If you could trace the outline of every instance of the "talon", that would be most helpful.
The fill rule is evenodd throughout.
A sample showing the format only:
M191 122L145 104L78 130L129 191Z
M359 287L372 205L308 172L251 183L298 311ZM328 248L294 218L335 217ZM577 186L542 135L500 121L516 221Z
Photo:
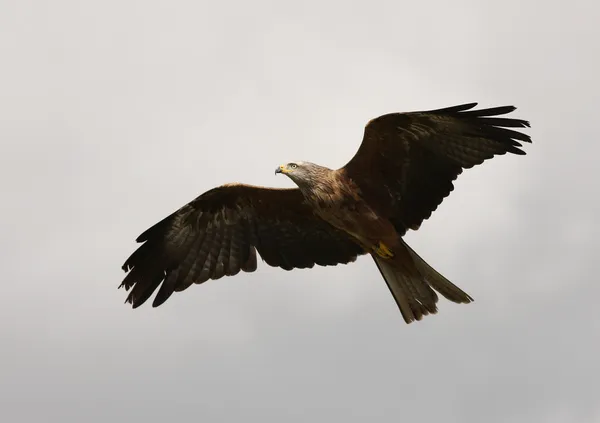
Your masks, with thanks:
M377 246L374 249L375 253L381 257L387 259L394 257L394 253L383 243L379 242Z

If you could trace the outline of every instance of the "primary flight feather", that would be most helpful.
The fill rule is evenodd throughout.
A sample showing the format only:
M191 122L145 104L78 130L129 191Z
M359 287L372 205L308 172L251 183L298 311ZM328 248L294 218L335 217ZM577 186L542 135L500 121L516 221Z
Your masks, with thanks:
M257 270L257 252L267 264L288 270L349 263L361 255L370 253L407 323L437 312L437 292L455 303L470 303L472 298L426 263L402 238L409 229L417 230L453 189L453 182L461 172L497 155L508 153L524 155L521 142L531 142L530 136L510 128L530 127L528 121L502 117L516 109L512 106L475 110L476 102L432 111L388 114L371 120L365 128L362 142L355 156L342 168L334 170L308 162L293 162L278 167L275 171L289 177L299 188L279 189L237 184L228 184L209 190L141 234L136 240L143 243L126 261L122 268L128 273L120 286L130 291L126 300L135 308L146 302L158 288L152 306L160 306L175 292L209 280Z

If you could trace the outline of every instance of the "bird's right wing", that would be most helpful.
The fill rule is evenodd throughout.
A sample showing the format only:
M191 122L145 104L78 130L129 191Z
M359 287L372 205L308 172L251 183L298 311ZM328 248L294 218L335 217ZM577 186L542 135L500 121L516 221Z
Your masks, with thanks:
M296 268L310 268L316 264L325 266L351 262L365 252L348 235L315 216L298 189L275 189L238 184L231 184L218 187L206 192L147 230L138 237L137 242L144 242L126 261L122 268L128 273L120 286L130 292L126 300L135 308L144 303L162 283L153 303L155 307L167 300L174 291L181 291L193 284L236 274L241 270L252 273L257 267L256 250L267 264L289 270Z

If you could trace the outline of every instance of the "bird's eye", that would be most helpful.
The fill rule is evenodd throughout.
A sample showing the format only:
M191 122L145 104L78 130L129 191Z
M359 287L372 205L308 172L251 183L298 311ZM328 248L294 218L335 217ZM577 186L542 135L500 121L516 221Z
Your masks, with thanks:
M293 169L296 169L298 167L297 164L293 163L289 166Z

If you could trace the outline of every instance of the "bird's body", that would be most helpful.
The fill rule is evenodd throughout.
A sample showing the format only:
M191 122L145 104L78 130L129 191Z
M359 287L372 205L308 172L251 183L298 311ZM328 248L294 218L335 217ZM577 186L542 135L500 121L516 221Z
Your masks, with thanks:
M127 300L137 308L162 284L153 304L159 306L175 291L181 291L193 284L257 269L256 251L268 265L288 269L347 263L366 253L371 255L395 299L407 324L437 311L437 291L453 302L468 303L472 298L432 268L401 239L409 229L417 230L453 188L453 181L462 171L498 154L523 154L518 141L530 142L529 136L505 127L528 127L527 121L493 117L515 110L509 107L469 111L475 103L427 112L398 113L380 116L368 123L360 149L346 166L335 170L307 162L298 162L280 166L275 172L285 174L297 184L297 189L276 189L237 184L228 184L208 191L146 231L137 240L146 242L122 266L129 272L122 284L130 293Z
M393 225L377 208L375 204L369 204L362 196L359 187L349 178L345 174L344 170L333 170L320 167L323 175L319 181L325 180L329 182L325 184L316 182L300 189L306 200L312 208L315 214L331 225L350 235L367 251L377 251L380 244L391 246L398 244L400 237Z
M371 246L369 239L379 237L390 234L391 225L383 219L379 215L361 196L359 188L339 170L332 170L319 166L319 178L312 178L299 187L306 201L311 207L315 214L333 226L353 236L365 247ZM318 165L303 163L304 166L316 167Z

